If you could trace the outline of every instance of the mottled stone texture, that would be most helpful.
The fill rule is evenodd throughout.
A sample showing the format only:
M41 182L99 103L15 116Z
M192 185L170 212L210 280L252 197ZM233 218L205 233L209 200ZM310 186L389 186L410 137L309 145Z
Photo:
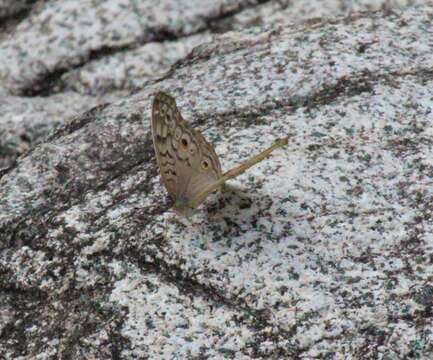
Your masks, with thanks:
M26 9L30 3L34 2L30 0L0 0L0 19L2 19L15 14L24 9Z
M329 359L431 359L433 355L433 189L433 32L433 6L409 6L397 12L397 1L387 3L384 10L358 13L347 8L347 1L329 3L341 17L329 17L329 9L312 15L328 17L304 22L282 17L278 11L301 8L302 2L209 1L163 2L153 8L148 1L101 1L70 1L38 3L0 45L0 355L7 359L140 359L144 358ZM173 94L184 117L213 143L226 170L284 135L290 144L230 183L225 192L210 196L188 223L171 214L167 193L160 183L150 136L150 108L154 93L161 90ZM40 31L39 42L29 34Z

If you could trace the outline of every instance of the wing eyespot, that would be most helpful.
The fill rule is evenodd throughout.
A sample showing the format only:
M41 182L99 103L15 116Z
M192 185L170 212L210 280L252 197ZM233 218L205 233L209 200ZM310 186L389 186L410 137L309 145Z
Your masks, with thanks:
M174 134L174 138L178 141L179 141L182 135L182 129L180 127L176 127Z
M201 166L204 170L208 170L210 166L208 161L206 160L202 160L201 162Z

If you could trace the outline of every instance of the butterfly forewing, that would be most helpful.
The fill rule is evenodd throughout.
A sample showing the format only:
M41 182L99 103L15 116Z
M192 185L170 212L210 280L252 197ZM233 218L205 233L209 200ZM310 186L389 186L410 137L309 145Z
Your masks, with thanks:
M171 98L166 98L162 95L155 97L152 108L152 133L156 157L159 167L162 181L171 195L176 193L177 186L176 159L170 140L170 127L174 126L171 120L175 118L174 109L176 109L175 104L172 103ZM171 121L168 123L167 119Z
M160 92L155 97L152 108L152 127L153 139L157 161L159 166L162 181L178 207L188 206L192 198L217 180L221 175L221 167L217 156L213 148L198 131L194 130L182 117L173 98L165 93Z

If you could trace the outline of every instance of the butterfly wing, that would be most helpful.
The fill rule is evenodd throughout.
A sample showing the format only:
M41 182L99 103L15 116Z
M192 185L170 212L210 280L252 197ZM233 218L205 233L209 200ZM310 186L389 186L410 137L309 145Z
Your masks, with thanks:
M192 198L217 180L222 175L219 160L211 144L208 143L200 133L192 128L182 117L173 98L161 91L154 98L152 109L152 130L154 146L157 160L160 169L161 179L175 203L175 208L184 213L189 206Z

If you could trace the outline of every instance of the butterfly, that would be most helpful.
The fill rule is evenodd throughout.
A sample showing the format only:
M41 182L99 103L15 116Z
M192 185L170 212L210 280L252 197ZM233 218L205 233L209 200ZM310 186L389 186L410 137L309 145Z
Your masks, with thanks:
M276 148L287 145L288 141L287 137L276 141L272 146L238 166L222 174L220 162L214 148L203 136L200 132L192 128L190 124L183 118L178 109L174 98L163 92L158 92L154 98L152 108L152 136L157 163L159 167L161 179L174 203L173 210L182 216L189 217L197 206L202 203L209 194L219 189L228 180L240 175L252 166L263 160Z

